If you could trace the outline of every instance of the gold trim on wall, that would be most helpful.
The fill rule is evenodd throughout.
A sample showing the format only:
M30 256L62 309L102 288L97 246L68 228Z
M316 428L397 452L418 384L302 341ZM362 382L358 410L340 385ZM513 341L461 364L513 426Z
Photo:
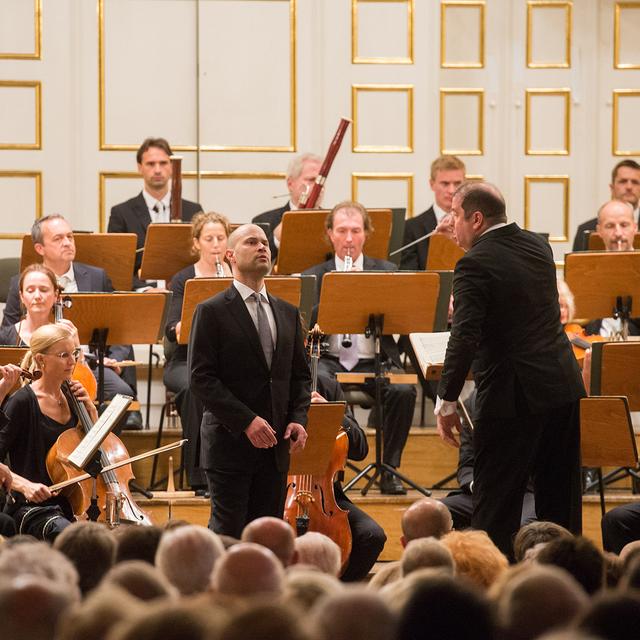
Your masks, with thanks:
M34 0L34 39L35 51L27 53L0 52L0 59L37 60L41 59L42 39L42 0Z
M564 188L563 209L563 236L549 236L549 242L567 242L569 239L569 222L570 200L569 175L524 175L524 229L530 229L531 220L530 205L530 185L533 183L557 183L562 184Z
M352 64L414 64L414 0L351 0L352 25L351 36ZM358 55L358 4L370 3L405 4L407 8L407 55L404 57L390 57L380 56L364 57Z
M470 1L458 0L456 1L444 0L441 2L440 15L440 64L441 68L484 68L485 64L485 1ZM446 10L451 7L455 7L459 8L463 7L480 9L480 30L478 60L474 61L451 62L447 62L446 57Z
M545 0L529 0L527 3L527 24L526 47L526 63L528 68L546 69L557 68L571 68L571 62L572 22L572 10L573 2L569 1ZM534 9L553 8L561 8L565 7L565 60L561 62L535 62L532 58L532 40L533 30L532 17Z
M296 41L297 0L252 0L250 1L289 2L290 86L290 139L289 144L280 146L264 146L216 145L199 144L195 145L172 145L172 150L183 152L191 151L216 152L295 152L297 148L297 91L296 76L297 72L296 53L297 48ZM104 0L98 0L98 19L99 111L99 150L135 151L139 148L140 142L132 144L106 144L106 94L105 75Z
M621 9L640 9L640 2L634 1L636 2L616 2L614 14L614 56L613 65L614 69L640 69L640 61L636 63L620 63L620 29Z
M621 97L640 97L640 90L625 89L613 90L612 132L612 154L615 156L633 156L640 155L640 149L629 149L627 150L619 148L619 101Z
M42 172L15 170L8 170L6 171L0 171L0 179L5 178L33 178L35 181L35 204L36 208L35 213L35 219L41 218L43 214L42 181ZM2 232L0 235L0 239L22 239L25 233L6 233Z
M409 218L412 218L414 214L414 174L403 172L391 172L387 173L379 172L353 172L351 180L351 199L358 202L358 185L360 180L381 181L397 181L404 180L407 184L407 213Z
M31 143L4 143L0 142L0 149L9 150L38 150L42 149L42 100L41 81L0 80L0 87L31 88L35 88L35 142Z
M414 107L413 85L389 84L354 84L352 87L352 119L353 123L352 132L352 151L355 153L413 153L414 127L413 123ZM407 145L360 145L358 142L358 92L393 92L406 93L407 97Z
M439 143L441 155L484 155L484 89L478 88L440 88L440 95ZM449 149L445 147L445 126L446 122L445 107L445 102L447 97L453 95L463 95L476 96L478 99L478 132L477 147L474 149Z
M526 89L525 128L525 155L570 155L570 142L571 138L570 131L571 118L570 101L571 90L568 88L539 88L534 89ZM564 105L565 109L564 120L564 148L559 149L539 150L531 148L531 100L532 96L557 96L564 97Z

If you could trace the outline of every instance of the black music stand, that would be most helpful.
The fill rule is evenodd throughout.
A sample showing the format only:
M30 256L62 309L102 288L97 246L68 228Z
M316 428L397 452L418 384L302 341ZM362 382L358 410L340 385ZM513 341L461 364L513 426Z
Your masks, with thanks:
M377 423L376 432L375 462L369 464L345 486L345 490L349 489L370 471L374 471L361 493L365 495L381 473L385 471L395 476L428 497L431 493L382 461L382 426L384 422L382 394L386 380L383 369L380 344L383 334L408 334L412 332L429 332L433 330L440 283L438 274L422 272L411 273L395 272L356 272L342 273L335 272L324 275L317 321L325 334L364 334L374 339L375 401Z

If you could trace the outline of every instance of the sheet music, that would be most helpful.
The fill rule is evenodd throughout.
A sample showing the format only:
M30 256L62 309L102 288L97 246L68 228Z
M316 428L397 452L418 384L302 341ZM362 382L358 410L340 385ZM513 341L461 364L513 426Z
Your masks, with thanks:
M126 396L118 393L111 401L107 408L98 419L91 430L85 436L77 447L68 457L68 461L75 467L80 470L90 461L104 440L117 423L133 400L130 396Z
M410 340L422 372L425 377L428 367L444 363L447 345L449 340L450 332L437 332L433 333L409 333Z

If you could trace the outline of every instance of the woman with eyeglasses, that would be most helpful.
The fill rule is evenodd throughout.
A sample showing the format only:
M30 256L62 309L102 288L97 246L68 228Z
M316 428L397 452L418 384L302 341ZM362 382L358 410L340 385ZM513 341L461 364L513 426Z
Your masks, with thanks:
M7 420L0 428L0 461L9 456L12 475L12 490L13 502L6 511L14 518L18 532L32 535L39 539L51 541L74 519L68 500L63 495L52 495L48 488L52 483L46 464L47 453L62 432L77 425L78 418L73 412L69 401L62 388L63 381L69 380L81 351L73 330L63 324L44 324L30 335L30 348L22 363L22 367L31 371L38 369L43 373L40 378L21 388L8 399L4 407ZM97 421L97 410L83 386L79 382L71 381L70 388L75 397L84 404L92 420Z

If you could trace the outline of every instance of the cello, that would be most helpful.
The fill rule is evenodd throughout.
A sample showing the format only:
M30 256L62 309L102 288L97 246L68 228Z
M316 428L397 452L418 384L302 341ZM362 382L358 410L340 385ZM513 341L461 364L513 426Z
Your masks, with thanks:
M320 476L308 475L289 475L284 513L284 518L299 536L309 531L319 532L330 538L340 547L342 560L341 573L345 570L351 553L352 537L347 511L340 508L336 502L334 491L334 483L336 474L344 470L346 463L349 443L347 433L342 429L337 436L330 462L324 475ZM318 363L320 356L322 334L317 324L309 333L307 345L311 361L312 391L317 391Z

